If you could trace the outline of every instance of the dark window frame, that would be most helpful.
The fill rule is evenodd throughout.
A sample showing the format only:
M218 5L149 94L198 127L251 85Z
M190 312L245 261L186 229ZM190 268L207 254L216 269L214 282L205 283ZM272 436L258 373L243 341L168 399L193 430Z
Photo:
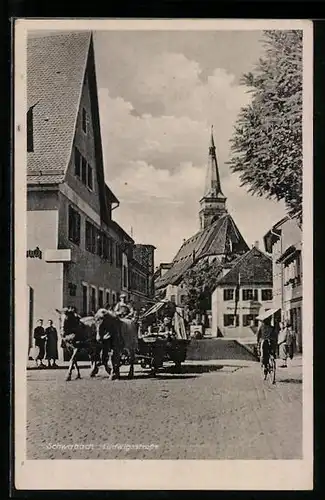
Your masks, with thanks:
M242 300L245 301L257 301L258 299L258 289L248 288L246 288L242 290Z
M91 312L95 312L97 307L96 300L96 295L97 295L96 291L96 287L92 286L91 285L90 302L90 306Z
M83 315L87 315L88 313L88 307L89 299L88 286L84 284L82 284L82 301Z
M273 290L271 289L262 289L261 292L261 300L264 301L272 301L273 299Z
M84 185L87 185L87 179L88 165L87 160L83 157L85 156L81 155L81 180Z
M234 326L234 314L224 314L223 317L223 323L224 327L227 327ZM235 326L238 327L239 325L239 316L240 315L236 314L236 322Z
M225 288L223 291L223 300L226 301L230 301L234 300L234 298L235 292L233 288Z
M97 246L98 248L97 241L97 229L95 225L93 224L88 220L86 220L85 231L85 250L93 254L97 254Z
M98 290L98 308L103 308L104 304L104 290L100 288Z
M87 162L87 186L92 192L93 190L93 169L91 165Z
M69 204L68 217L68 239L75 244L79 246L80 245L81 237L81 216L79 212L73 207Z

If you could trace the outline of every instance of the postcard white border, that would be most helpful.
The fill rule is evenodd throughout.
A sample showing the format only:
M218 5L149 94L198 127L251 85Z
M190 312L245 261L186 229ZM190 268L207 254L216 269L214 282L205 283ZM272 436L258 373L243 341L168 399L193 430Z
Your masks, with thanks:
M15 23L14 55L15 59L15 123L14 127L15 155L14 176L15 198L15 264L15 302L16 306L15 327L15 423L14 431L15 453L15 485L16 489L47 490L93 489L112 490L130 489L257 490L309 490L313 488L313 274L313 31L312 21L296 20L197 20L193 19L139 20L90 19L76 20L63 19L51 20L18 19ZM304 334L303 377L303 460L246 461L226 460L163 460L159 461L115 460L26 460L26 356L28 339L26 333L27 317L26 219L26 44L28 31L70 30L194 30L261 30L266 29L303 29L304 47L303 137L304 159L303 269L303 330Z

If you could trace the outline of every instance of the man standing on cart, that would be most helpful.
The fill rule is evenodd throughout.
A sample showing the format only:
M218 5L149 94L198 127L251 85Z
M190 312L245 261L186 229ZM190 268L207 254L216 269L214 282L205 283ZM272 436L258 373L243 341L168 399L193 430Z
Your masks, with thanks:
M115 314L121 318L130 319L130 320L134 320L134 310L131 304L126 303L126 295L127 294L123 293L120 295L120 299L119 301L116 305L114 309Z

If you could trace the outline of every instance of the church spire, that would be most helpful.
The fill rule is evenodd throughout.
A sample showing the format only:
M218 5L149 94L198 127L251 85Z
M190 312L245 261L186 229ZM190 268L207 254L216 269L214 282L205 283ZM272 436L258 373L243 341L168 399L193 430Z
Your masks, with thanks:
M225 198L222 192L219 171L216 154L216 149L214 141L213 130L213 124L211 127L211 134L209 150L209 155L208 166L205 185L204 193L204 197L215 198L217 197L220 198L224 197Z
M211 224L221 216L227 212L225 204L226 204L226 198L222 192L219 171L216 154L216 150L213 133L213 125L211 128L211 136L210 140L208 164L206 179L205 183L204 194L200 202L201 207L199 212L201 229L203 229Z

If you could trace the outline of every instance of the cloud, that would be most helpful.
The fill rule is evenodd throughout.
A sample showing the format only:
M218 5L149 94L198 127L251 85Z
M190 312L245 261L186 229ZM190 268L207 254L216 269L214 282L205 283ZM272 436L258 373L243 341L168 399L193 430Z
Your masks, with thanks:
M240 188L238 178L231 173L226 163L229 158L230 140L239 109L249 102L250 97L245 88L237 84L234 75L221 68L215 68L212 73L203 79L200 64L180 53L162 52L154 57L140 60L138 65L131 64L129 71L129 85L132 89L132 102L122 96L112 97L109 88L99 88L100 116L106 181L120 200L121 205L114 214L128 232L132 226L136 240L140 242L150 242L157 246L157 262L171 260L182 241L198 230L198 220L199 200L203 193L211 125L214 124L214 134L223 190L228 199L229 208L243 234L251 241L261 238L265 220L271 226L270 214L277 213L283 209L272 202L250 197L244 188ZM144 108L139 104L145 104L146 113L142 114L139 110ZM259 214L258 220L252 222L255 213Z

